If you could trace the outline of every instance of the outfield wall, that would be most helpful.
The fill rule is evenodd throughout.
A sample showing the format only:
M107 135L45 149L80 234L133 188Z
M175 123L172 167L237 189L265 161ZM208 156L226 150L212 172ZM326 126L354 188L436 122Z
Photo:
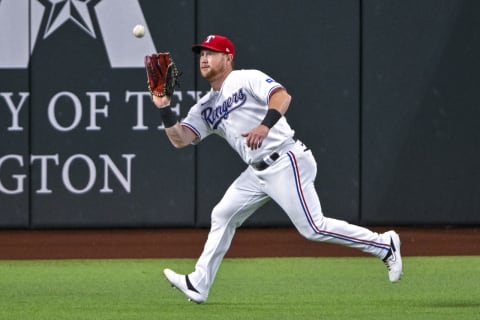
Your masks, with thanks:
M318 163L317 188L326 215L365 225L404 224L480 224L480 100L477 92L480 81L480 40L477 33L480 23L480 1L447 0L397 1L374 0L240 1L236 2L195 0L179 1L103 0L82 5L50 4L36 0L1 0L0 5L0 199L0 228L203 227L209 225L210 211L228 186L245 167L236 154L219 138L211 137L197 147L176 150L168 143L157 111L149 101L143 66L143 55L159 51L170 51L183 73L181 87L175 94L172 104L179 115L185 116L189 108L209 88L197 73L197 60L189 48L210 33L229 35L237 46L236 68L259 68L287 87L293 98L287 117L301 140L312 148ZM275 204L270 203L246 222L251 226L287 226L291 223ZM147 34L142 40L132 37L131 30L137 22L147 25Z

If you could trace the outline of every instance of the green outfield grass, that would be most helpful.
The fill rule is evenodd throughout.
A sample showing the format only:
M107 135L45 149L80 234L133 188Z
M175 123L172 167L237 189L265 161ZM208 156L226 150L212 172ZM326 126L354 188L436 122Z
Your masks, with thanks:
M278 258L226 259L223 263L206 304L198 305L187 301L180 292L171 288L162 276L162 268L169 267L179 272L189 272L196 261L189 259L121 260L74 260L0 261L0 319L116 319L228 319L436 319L480 319L480 257L404 257L404 277L399 283L391 284L388 280L385 266L377 259L365 257L361 258Z

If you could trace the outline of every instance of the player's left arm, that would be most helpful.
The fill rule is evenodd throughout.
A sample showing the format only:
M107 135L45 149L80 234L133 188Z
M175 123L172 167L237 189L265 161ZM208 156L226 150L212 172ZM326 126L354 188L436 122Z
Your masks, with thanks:
M279 112L281 116L285 115L289 107L291 101L291 97L288 93L285 88L281 87L280 87L271 93L268 105L269 109L274 109Z
M262 122L258 126L254 128L249 132L242 135L246 140L247 146L253 150L261 147L262 143L267 136L270 130L287 111L289 107L291 101L291 97L286 90L282 86L272 92L269 99L268 106L268 110L266 115Z

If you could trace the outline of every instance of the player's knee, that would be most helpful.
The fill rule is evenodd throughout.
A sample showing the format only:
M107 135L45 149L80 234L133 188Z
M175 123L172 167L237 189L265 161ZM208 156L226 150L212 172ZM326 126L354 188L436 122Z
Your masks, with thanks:
M235 211L230 208L226 208L218 205L212 210L211 221L212 227L229 228L238 228L242 223L243 219L241 219L241 215L235 215L234 213Z
M221 206L217 205L213 210L211 216L211 221L212 225L225 225L228 223L229 217L228 211L226 210Z
M309 229L305 230L299 230L300 235L307 239L308 240L314 240L316 235L316 233L312 230L308 230Z
M314 241L318 241L319 231L317 230L322 230L321 226L323 226L323 224L321 224L315 229L309 225L299 226L297 226L297 229L301 236L303 236L305 239Z

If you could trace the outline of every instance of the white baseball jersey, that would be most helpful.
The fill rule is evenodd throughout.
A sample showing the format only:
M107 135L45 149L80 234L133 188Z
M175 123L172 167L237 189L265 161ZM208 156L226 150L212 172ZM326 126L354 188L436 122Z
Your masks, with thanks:
M246 140L242 135L259 125L267 114L269 98L272 92L283 87L263 72L256 70L235 70L230 73L224 82L220 91L211 90L192 107L182 124L193 130L201 140L213 133L217 134L225 139L247 164L257 162L276 151L280 150L285 143L291 143L294 132L283 116L270 130L260 149L252 150L247 147ZM241 108L243 112L236 112Z

